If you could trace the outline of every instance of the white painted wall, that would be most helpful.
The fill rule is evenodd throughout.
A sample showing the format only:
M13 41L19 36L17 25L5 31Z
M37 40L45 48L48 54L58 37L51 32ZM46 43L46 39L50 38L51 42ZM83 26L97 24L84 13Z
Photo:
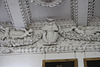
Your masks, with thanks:
M61 5L55 7L49 8L37 5L37 7L34 3L30 3L30 7L32 15L32 18L35 19L39 19L44 18L50 16L58 17L59 19L59 17L66 18L70 19L71 17L71 13L70 9L71 11L70 4L70 0L63 0L63 3L62 1Z
M0 56L0 67L42 67L42 60L44 60L44 55L42 54L27 54L25 55L12 55ZM70 59L75 58L75 54L73 53L68 53L64 54L50 54L46 55L46 59ZM78 67L84 67L83 57L84 59L84 56L85 58L84 53L76 53L76 58L78 58ZM89 58L100 57L100 52L87 52L86 54L86 58Z

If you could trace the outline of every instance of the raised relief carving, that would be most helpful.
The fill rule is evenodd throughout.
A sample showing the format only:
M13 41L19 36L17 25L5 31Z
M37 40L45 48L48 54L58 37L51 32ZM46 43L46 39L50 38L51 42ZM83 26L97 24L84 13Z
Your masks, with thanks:
M63 28L59 25L55 23L57 22L53 19L47 19L45 23L42 27L42 28L38 30L36 28L36 30L30 27L30 29L23 29L15 30L14 28L6 27L2 27L1 25L0 30L0 53L3 54L18 53L18 54L21 53L39 53L43 54L44 52L47 53L59 53L76 52L82 52L86 51L90 52L95 51L100 52L100 27L91 27L93 26L83 27L81 26L77 27L72 25L72 26L70 25L66 27Z
M43 31L43 40L45 44L43 45L53 45L56 44L54 45L58 44L56 42L58 38L58 30L59 30L56 24L54 24L56 23L52 21L55 19L48 19L48 21L42 29Z
M1 42L0 46L6 47L4 46L8 47L12 47L17 46L25 45L25 42L24 41L30 42L28 41L32 40L33 30L31 29L28 30L24 29L16 30L13 28L14 29L7 28L9 27L3 28L5 27L0 27L1 31L0 29L1 32L0 33L1 36L0 37L1 40L0 40L2 43ZM27 45L29 44L28 42Z
M27 29L22 29L18 30L12 29L10 32L10 37L14 39L19 39L17 38L22 39L29 37L30 35L30 38L33 32L33 30L32 29L26 30Z
M87 41L100 41L100 36L99 38L100 33L99 35L99 29L98 29L95 27L87 27L73 28L73 27L68 30L67 29L63 30L63 35L62 33L63 37L65 37L67 39L73 40L77 40L82 41L80 40ZM82 28L84 29L79 29ZM96 33L97 33L97 34L96 35Z

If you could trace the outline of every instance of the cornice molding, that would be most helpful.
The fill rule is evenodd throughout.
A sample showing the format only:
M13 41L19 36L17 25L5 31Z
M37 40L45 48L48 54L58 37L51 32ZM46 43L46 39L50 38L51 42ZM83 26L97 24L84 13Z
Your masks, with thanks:
M49 46L35 47L15 47L17 48L13 47L12 48L10 47L11 48L4 47L0 47L0 55L5 54L18 54L29 53L38 54L42 54L47 53L45 54L56 53L69 53L80 52L78 53L82 52L80 53L85 52L100 52L100 45L78 45L80 46L76 45L78 46L73 45L69 45L67 46Z
M26 53L30 53L43 54L44 52L49 53L59 53L76 52L94 52L92 51L96 52L100 52L100 27L87 26L87 27L80 26L78 27L74 26L70 26L70 24L68 27L64 28L60 28L60 26L59 26L54 22L56 21L52 21L50 19L48 23L47 21L42 27L42 29L37 30L32 28L32 26L28 31L27 29L23 29L15 30L14 28L4 27L0 27L0 53L3 54L15 54ZM54 38L50 39L53 35Z

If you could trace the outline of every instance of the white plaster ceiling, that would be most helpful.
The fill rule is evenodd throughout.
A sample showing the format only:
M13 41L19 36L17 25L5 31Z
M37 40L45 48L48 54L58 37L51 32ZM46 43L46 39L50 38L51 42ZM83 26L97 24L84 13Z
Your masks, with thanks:
M63 0L62 4L60 6L49 8L41 6L37 6L33 3L30 2L30 0L29 0L30 6L32 18L32 20L37 19L41 19L52 16L58 18L65 18L70 19L71 17L71 13L70 4L70 0ZM4 0L0 0L0 22L10 22L10 19L5 8L4 4ZM94 15L96 16L100 16L100 0L96 0L95 5ZM80 10L81 12L84 10ZM83 23L83 24L85 23L81 22L79 23Z
M71 13L70 0L63 0L63 2L58 6L50 8L48 7L49 8L42 6L37 5L36 7L35 3L31 3L29 0L30 6L30 7L32 15L32 19L42 19L48 17L52 16L51 17L61 18L65 18L70 19L71 17Z

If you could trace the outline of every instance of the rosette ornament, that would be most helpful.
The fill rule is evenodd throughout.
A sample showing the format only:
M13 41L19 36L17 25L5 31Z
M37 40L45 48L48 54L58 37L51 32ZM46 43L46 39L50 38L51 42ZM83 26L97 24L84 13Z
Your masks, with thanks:
M48 7L53 7L57 6L61 4L62 0L32 0L30 1L36 4L34 5L38 5Z

